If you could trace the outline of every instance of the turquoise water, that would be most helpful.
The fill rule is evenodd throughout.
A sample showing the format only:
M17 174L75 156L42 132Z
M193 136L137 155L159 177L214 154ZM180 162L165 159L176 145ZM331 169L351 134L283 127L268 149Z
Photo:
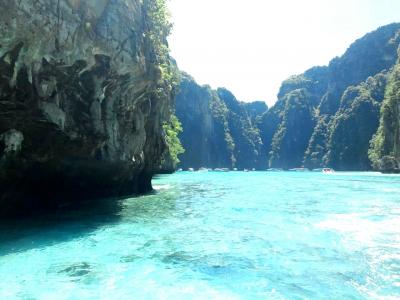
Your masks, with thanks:
M41 221L34 220L0 225L0 299L275 299L400 299L400 177L368 173L340 173L334 174L271 172L183 173L155 178L156 193L143 197L103 203L90 209L61 215L48 216Z

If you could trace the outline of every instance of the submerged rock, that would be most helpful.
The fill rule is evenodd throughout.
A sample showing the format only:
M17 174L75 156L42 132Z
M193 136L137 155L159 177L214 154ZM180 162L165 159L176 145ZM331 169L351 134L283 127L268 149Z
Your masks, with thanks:
M101 197L121 196L150 191L152 175L158 171L166 147L162 125L169 117L172 100L172 88L160 79L160 69L157 65L158 54L154 42L149 33L152 16L146 10L147 1L132 0L126 1L108 0L96 1L50 0L28 1L2 0L1 5L0 20L0 214L23 213L42 208L57 207L73 202Z

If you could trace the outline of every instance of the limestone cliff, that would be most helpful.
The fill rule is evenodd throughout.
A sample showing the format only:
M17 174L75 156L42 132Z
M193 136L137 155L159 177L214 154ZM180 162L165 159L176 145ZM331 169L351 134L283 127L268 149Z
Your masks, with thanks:
M188 74L183 74L179 92L176 98L176 112L178 119L182 122L183 132L179 135L185 151L179 158L181 162L179 167L186 168L195 168L208 167L213 168L232 167L233 146L227 122L226 116L227 108L214 91L209 86L200 86Z
M185 168L199 168L203 167L214 168L253 168L262 169L266 167L266 158L261 150L262 144L258 130L254 124L257 118L267 110L267 106L257 103L253 105L241 103L226 89L213 90L208 86L200 86L188 75L184 74L176 100L176 110L177 116L182 123L183 131L180 136L185 152L180 157L181 162L180 167Z
M400 59L391 72L386 89L384 100L381 109L380 120L380 124L376 133L371 142L371 148L369 152L369 156L373 164L374 169L379 171L391 173L400 173Z
M259 126L264 146L264 150L268 155L269 167L292 168L303 166L310 168L318 168L330 166L340 170L371 170L371 164L368 158L369 141L378 126L379 112L386 84L386 75L394 66L398 57L397 49L400 42L400 24L394 23L379 28L354 42L342 56L334 58L328 66L312 68L300 75L293 76L284 81L278 95L278 102L260 119Z
M128 195L151 190L151 177L159 169L166 146L163 129L163 122L169 119L173 95L173 85L166 73L171 72L166 43L168 29L159 19L160 2L145 0L89 0L85 1L73 0L0 0L0 206L3 214L13 211L24 211L65 205L74 200Z
M327 147L328 151L324 158L325 164L330 166L338 170L347 170L366 171L371 169L371 163L368 157L368 153L370 142L378 127L379 122L380 108L382 103L387 82L387 73L380 73L373 77L370 77L364 82L357 86L350 86L344 93L341 100L340 107L338 111L333 118L329 129L330 133Z

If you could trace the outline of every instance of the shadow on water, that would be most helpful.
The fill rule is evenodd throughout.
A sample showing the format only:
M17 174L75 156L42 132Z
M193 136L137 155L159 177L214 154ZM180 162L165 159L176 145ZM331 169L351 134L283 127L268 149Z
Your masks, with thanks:
M105 199L101 200L87 202L75 207L62 209L56 211L43 213L35 216L19 219L12 219L0 220L0 256L15 252L25 251L34 248L38 248L73 239L89 233L97 229L102 226L108 225L119 221L121 217L122 204L125 199Z
M113 225L125 221L134 222L145 219L150 220L167 218L175 209L175 194L154 191L142 196L119 199L106 199L93 201L82 203L77 207L48 212L33 217L18 219L0 220L0 256L16 252L20 252L36 248L44 247L89 235L100 228Z
M77 206L44 213L32 217L20 219L0 219L0 256L6 255L12 253L26 251L32 249L41 248L87 236L99 229L115 225L122 222L129 223L155 223L173 216L176 211L176 203L177 195L175 190L159 191L153 191L142 196L113 199L103 199L81 203Z

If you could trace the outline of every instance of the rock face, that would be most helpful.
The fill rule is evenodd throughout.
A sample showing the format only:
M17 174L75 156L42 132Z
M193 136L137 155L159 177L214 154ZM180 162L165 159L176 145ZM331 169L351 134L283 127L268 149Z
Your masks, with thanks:
M0 204L3 214L63 205L73 200L129 195L151 190L151 177L160 167L162 157L166 150L162 125L170 116L172 94L161 77L156 48L150 34L152 18L147 9L150 1L128 0L124 1L114 0L49 0L27 1L1 0L0 23Z
M381 111L380 124L378 130L371 143L371 148L369 154L371 160L373 164L374 169L384 172L393 173L400 173L400 62L399 60L390 75Z
M347 170L366 171L371 169L371 161L369 160L368 153L370 142L378 127L379 123L380 110L387 82L387 73L380 73L373 77L369 77L366 81L357 86L352 86L346 89L342 97L339 110L333 118L330 127L330 134L327 147L329 149L324 158L325 164L339 170Z
M176 115L182 123L183 133L179 136L186 152L180 156L180 168L199 168L203 167L214 168L254 168L261 169L266 167L266 159L262 151L262 143L255 123L258 115L262 115L267 109L266 105L255 104L251 106L240 102L226 89L213 90L207 86L200 86L188 75L184 74L176 100Z
M186 152L181 158L183 168L217 167L266 169L267 167L289 169L303 166L311 169L315 168L332 167L338 170L350 170L364 171L374 169L391 172L400 172L400 147L399 130L398 79L398 49L400 42L400 24L395 23L377 29L354 42L342 56L333 59L328 66L314 67L299 75L293 76L283 82L279 92L277 102L270 110L261 102L247 104L241 103L226 89L213 90L206 86L199 86L188 76L181 82L181 91L177 99L177 113L183 124L184 131L181 136ZM373 145L369 151L371 140Z
M257 123L262 115L266 112L268 111L268 107L266 103L263 101L255 101L253 102L243 103L243 105L248 114L253 125Z
M371 163L368 158L369 142L378 126L379 112L387 82L387 74L393 67L398 57L397 51L400 41L400 24L390 24L368 34L351 45L343 56L333 59L328 66L312 68L303 74L291 77L283 83L279 93L277 103L260 119L259 126L264 146L264 150L268 155L269 167L292 168L303 166L311 168L317 168L328 166L341 170L371 170Z

